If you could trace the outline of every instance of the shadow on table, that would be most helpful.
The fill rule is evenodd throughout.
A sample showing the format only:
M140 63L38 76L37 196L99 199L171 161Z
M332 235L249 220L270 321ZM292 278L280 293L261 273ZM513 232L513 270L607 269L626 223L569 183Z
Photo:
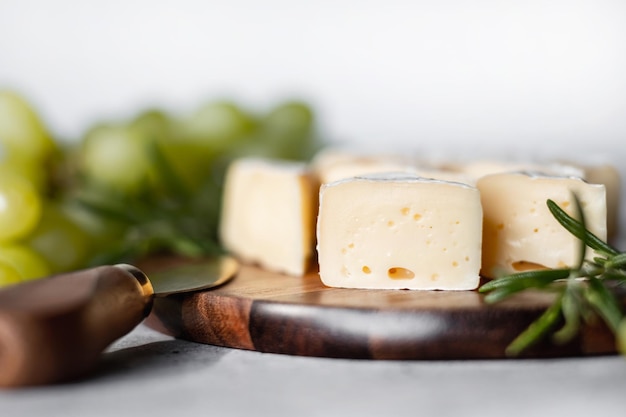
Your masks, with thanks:
M161 376L171 373L178 373L183 369L188 368L209 367L216 363L227 353L228 349L215 346L195 343L177 339L149 343L142 345L126 348L103 354L102 358L94 373L88 378L95 380L116 377L139 376L143 378L147 378L157 375Z

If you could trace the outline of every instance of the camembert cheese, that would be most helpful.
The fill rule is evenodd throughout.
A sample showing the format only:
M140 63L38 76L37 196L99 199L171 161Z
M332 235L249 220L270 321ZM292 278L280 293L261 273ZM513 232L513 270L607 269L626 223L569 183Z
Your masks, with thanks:
M317 246L320 278L325 285L333 287L432 290L470 290L478 287L481 255L482 212L479 191L474 187L463 184L422 178L412 175L398 173L357 177L323 184L320 191L320 202L317 227Z
M576 193L584 211L586 225L589 230L601 239L605 240L607 235L606 220L606 194L604 185L590 184L579 178L546 176L541 174L519 172L488 175L478 179L477 186L480 191L484 213L483 238L482 275L492 278L521 271L548 268L558 268L576 265L579 255L580 241L560 225L550 212L546 204L547 199L552 199L570 215L575 215L575 204L572 193ZM587 256L593 256L590 250Z
M318 187L304 163L289 162L251 158L243 158L233 162L229 167L225 181L220 229L220 236L223 246L231 253L244 261L257 264L269 270L300 276L304 274L309 266L315 245L315 227Z

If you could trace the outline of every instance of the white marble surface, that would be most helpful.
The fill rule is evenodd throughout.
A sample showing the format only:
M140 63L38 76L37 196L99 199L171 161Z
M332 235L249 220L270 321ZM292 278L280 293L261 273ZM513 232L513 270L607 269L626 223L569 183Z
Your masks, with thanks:
M594 416L609 417L625 415L626 358L617 356L550 360L431 361L370 361L296 357L222 348L172 339L141 326L127 336L115 343L103 357L98 371L87 379L69 384L0 392L0 415L5 416L170 416L312 416L480 416L484 417L549 416Z

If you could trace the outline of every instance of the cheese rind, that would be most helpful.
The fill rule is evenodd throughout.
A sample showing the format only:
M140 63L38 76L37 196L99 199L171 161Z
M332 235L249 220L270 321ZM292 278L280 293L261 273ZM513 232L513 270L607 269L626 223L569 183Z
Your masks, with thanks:
M312 170L321 184L358 176L388 172L398 172L411 173L415 174L415 165L413 159L405 156L390 154L372 154L352 152L346 150L330 149L325 149L317 154L314 158L311 163Z
M364 158L350 161L345 161L328 166L322 171L318 173L320 183L327 183L343 179L366 175L390 172L396 172L411 173L415 174L416 170L414 166L399 162L384 160L380 160L372 158Z
M548 268L561 268L575 265L578 260L580 248L579 240L572 235L556 220L547 207L546 200L552 199L569 214L575 216L575 204L572 193L576 193L584 211L586 225L589 230L601 239L606 239L606 194L604 185L589 184L579 178L571 177L555 177L521 172L488 175L479 179L476 185L480 191L484 213L483 230L483 251L481 272L484 276L492 278L521 271ZM588 258L593 256L592 251L588 251Z
M539 163L514 161L494 160L476 160L456 165L456 169L472 177L476 180L487 175L506 173L527 171L540 172L546 175L576 177L584 178L585 171L571 164L559 163Z
M315 245L315 222L318 187L309 173L305 164L254 158L243 158L233 162L229 167L226 176L219 233L222 244L232 254L247 262L256 263L269 270L299 276L304 274L308 269Z
M424 161L420 161L411 156L395 154L364 154L328 149L317 154L312 163L312 169L321 184L359 176L390 173L403 173L421 177L447 181L458 182L474 185L476 178L457 170L440 168Z
M482 213L478 189L467 185L399 174L395 175L376 175L352 178L322 185L320 192L320 204L317 227L317 248L321 281L330 287L429 290L469 290L477 288L479 281Z

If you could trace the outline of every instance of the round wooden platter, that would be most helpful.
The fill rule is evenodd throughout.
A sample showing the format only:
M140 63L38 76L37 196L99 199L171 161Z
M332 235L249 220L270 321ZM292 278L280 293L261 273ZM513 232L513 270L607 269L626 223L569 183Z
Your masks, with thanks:
M146 321L147 325L161 332L180 338L202 343L249 350L293 355L361 359L394 359L411 360L504 358L507 345L544 311L552 300L550 295L542 293L524 293L496 305L486 305L478 291L422 291L345 289L324 287L315 271L299 278L266 271L254 266L243 266L238 275L229 283L209 291L181 294L156 299L151 314ZM584 326L577 338L565 345L557 345L548 340L531 347L521 356L537 358L615 354L615 341L610 331L602 324ZM149 274L157 266L145 265L144 270Z

